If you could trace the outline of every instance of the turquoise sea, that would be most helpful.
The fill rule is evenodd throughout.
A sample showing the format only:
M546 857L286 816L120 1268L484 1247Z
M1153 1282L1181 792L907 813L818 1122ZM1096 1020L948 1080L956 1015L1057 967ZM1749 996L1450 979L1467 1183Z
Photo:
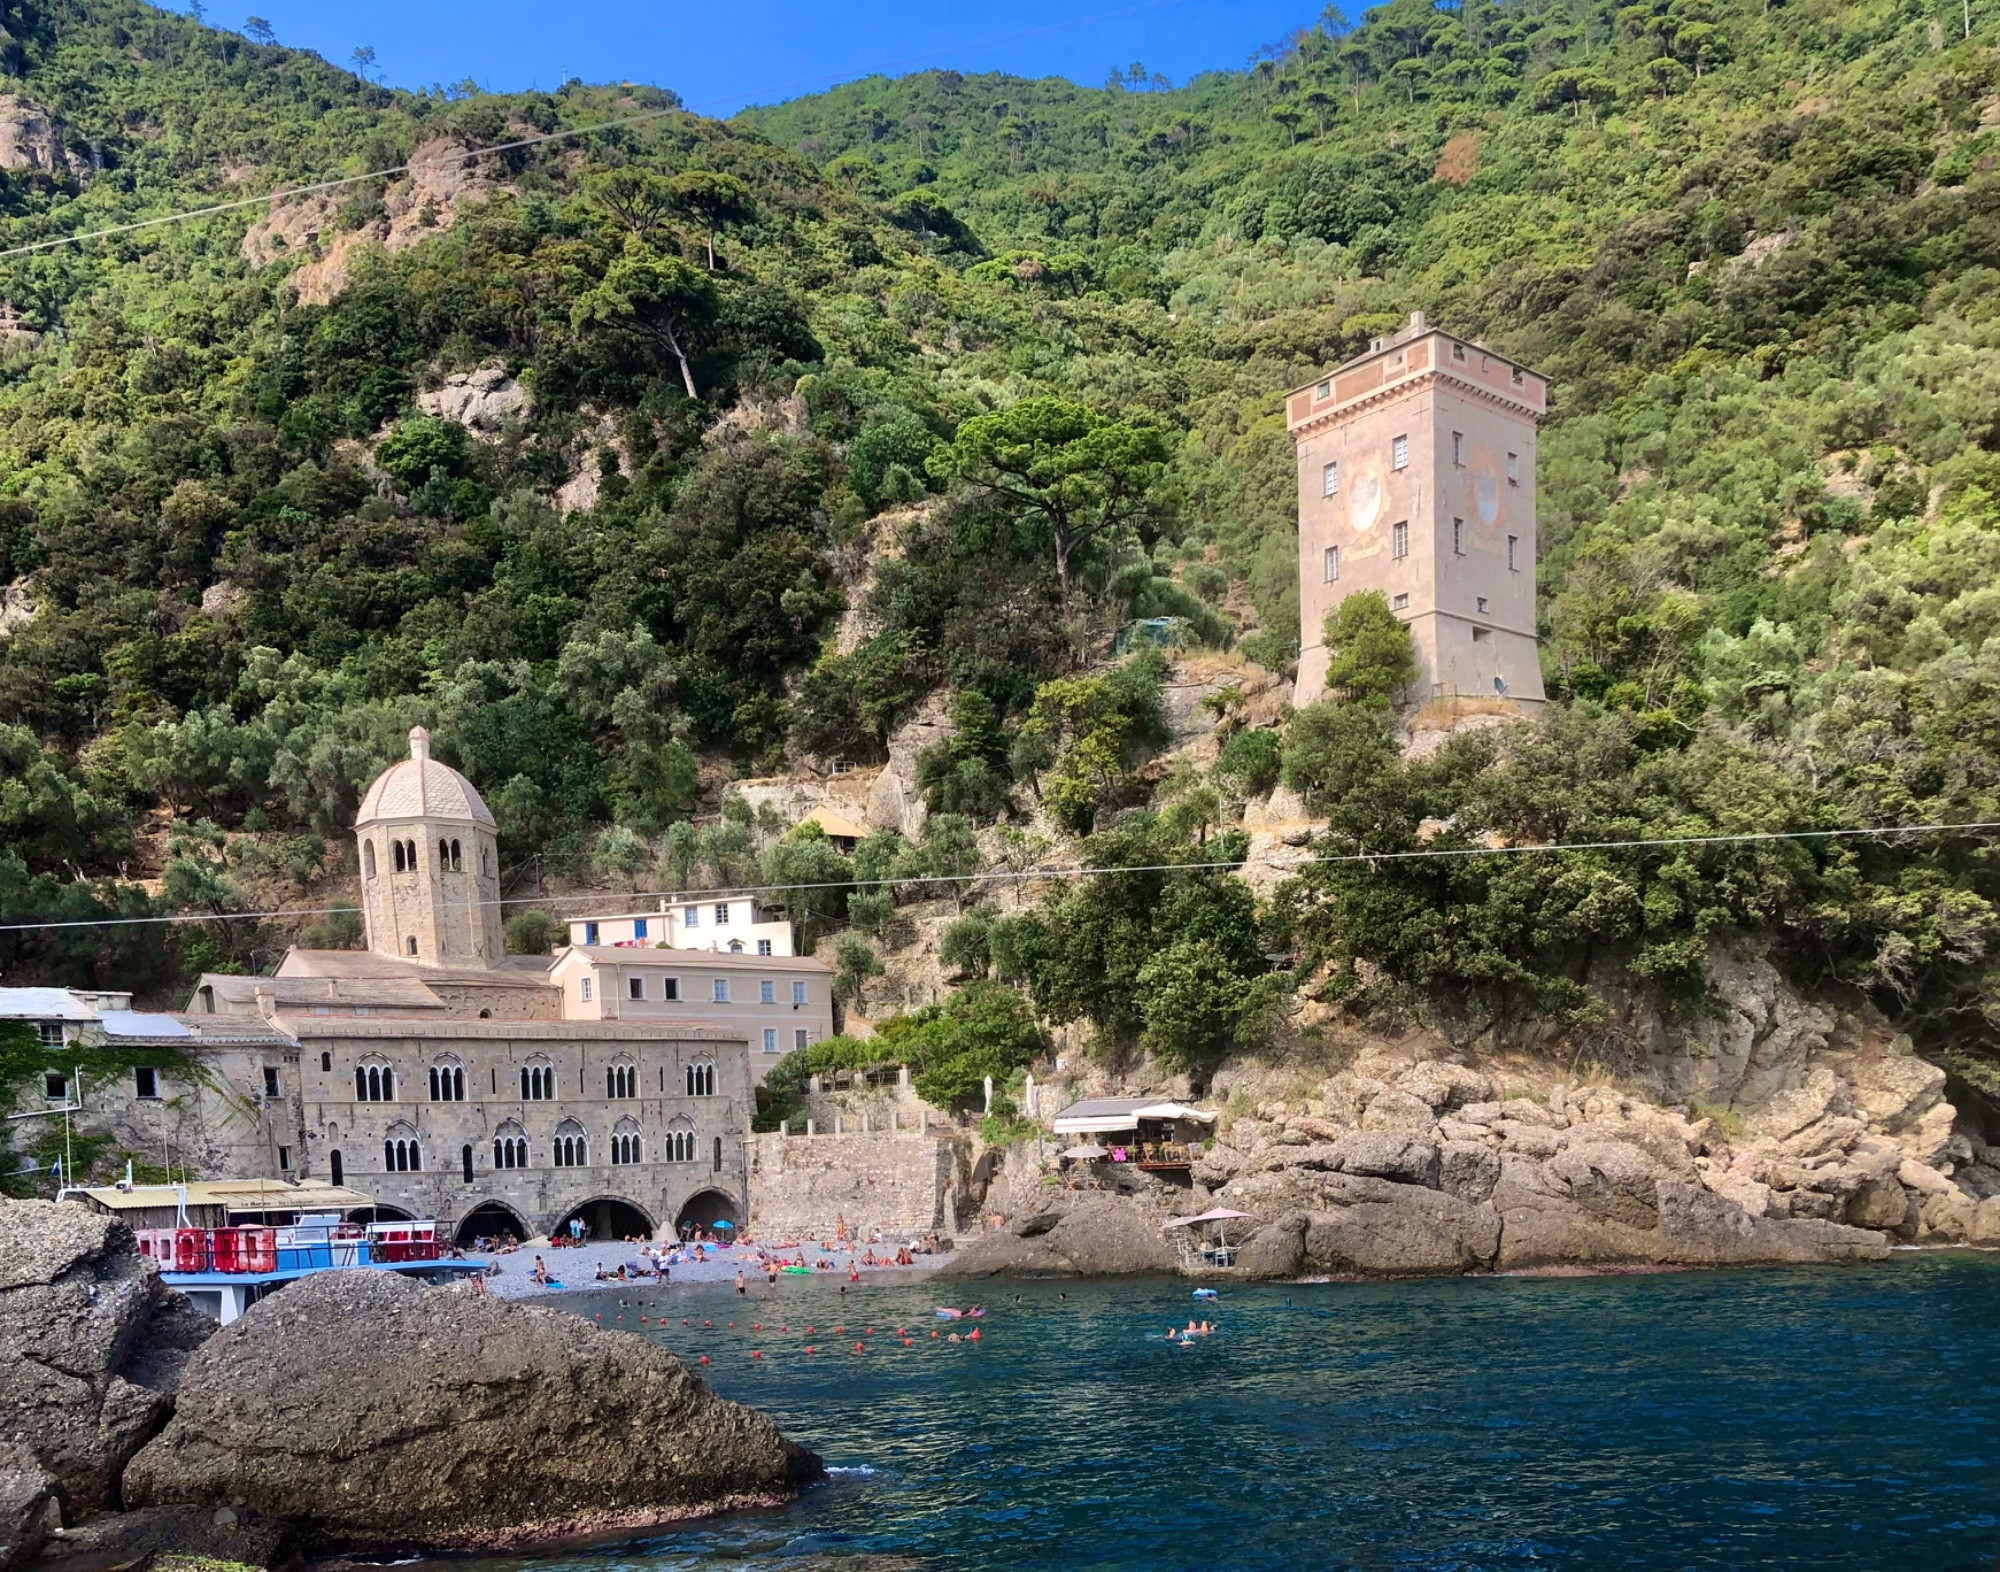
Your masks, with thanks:
M1172 1281L865 1286L840 1296L831 1283L785 1282L775 1304L705 1287L563 1302L699 1358L720 1393L760 1406L836 1472L790 1509L723 1517L640 1541L488 1565L580 1572L660 1572L688 1568L1052 1568L1125 1572L1271 1567L1466 1572L1476 1569L1771 1568L1994 1572L2000 1553L2000 1257L1957 1252L1900 1256L1881 1266L1565 1279L1494 1279L1228 1288L1211 1308ZM974 1293L989 1307L977 1345L932 1338L935 1304ZM1189 1349L1163 1343L1164 1326L1207 1310L1221 1330ZM666 1331L635 1324L666 1311Z

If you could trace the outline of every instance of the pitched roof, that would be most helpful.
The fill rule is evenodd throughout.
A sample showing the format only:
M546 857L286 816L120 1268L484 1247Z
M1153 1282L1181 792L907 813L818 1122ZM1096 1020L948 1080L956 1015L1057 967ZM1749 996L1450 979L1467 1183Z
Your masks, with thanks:
M801 823L816 823L830 838L866 839L872 833L869 829L848 818L832 807L822 805L806 816Z

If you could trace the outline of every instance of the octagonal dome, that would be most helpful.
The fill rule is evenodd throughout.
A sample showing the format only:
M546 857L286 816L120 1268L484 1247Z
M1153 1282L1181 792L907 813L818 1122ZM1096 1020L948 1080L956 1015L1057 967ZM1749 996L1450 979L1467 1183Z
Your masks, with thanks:
M472 822L492 829L496 820L466 776L429 756L429 733L420 725L410 730L410 758L396 763L376 778L363 796L356 819L356 828L379 821L424 818Z

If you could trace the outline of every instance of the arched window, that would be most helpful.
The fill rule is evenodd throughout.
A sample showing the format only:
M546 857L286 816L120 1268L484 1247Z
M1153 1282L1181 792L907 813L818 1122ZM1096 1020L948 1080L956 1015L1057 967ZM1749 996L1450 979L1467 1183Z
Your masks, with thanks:
M448 841L441 839L439 843L439 863L440 871L449 871L450 865L450 846Z
M554 1067L545 1061L540 1061L521 1066L521 1095L523 1100L538 1101L554 1100L556 1096L556 1080Z
M373 842L364 841L362 847L363 869L365 877L372 880L376 875L376 858Z
M450 864L453 871L462 871L463 867L460 842L455 839L450 842Z
M419 867L419 858L417 844L413 839L405 844L406 863L409 871L416 872Z
M699 1060L686 1066L684 1078L686 1094L691 1097L716 1095L716 1066L712 1060Z
M385 1064L374 1063L356 1066L356 1097L357 1101L380 1102L395 1100L393 1069Z
M525 1169L528 1165L528 1148L525 1132L519 1124L508 1120L499 1127L494 1142L494 1168L499 1169Z
M683 1118L672 1122L666 1132L666 1160L672 1162L691 1162L695 1160L696 1136L692 1123Z
M400 873L405 871L405 860L403 844L399 841L394 843L393 856L394 871Z
M473 1164L473 1148L468 1144L461 1147L461 1157L463 1182L467 1185L471 1185L474 1179Z
M337 1187L344 1184L344 1174L342 1154L337 1148L329 1152L329 1166L331 1183Z
M741 940L732 940L729 945L729 952L739 954L744 952L744 946Z
M479 871L481 876L485 876L490 872L488 857L488 852L485 847L481 847L479 853Z
M323 1052L321 1056L322 1066L322 1072L331 1072L331 1052Z
M465 1101L463 1066L454 1060L445 1060L431 1066L429 1072L431 1101Z
M418 942L415 936L406 936L406 951L408 955L413 957L418 954Z
M588 1167L587 1141L582 1127L573 1120L565 1120L557 1127L552 1146L552 1164L558 1167Z
M606 1067L607 1097L613 1099L628 1099L637 1097L637 1067L629 1063L619 1063Z
M636 1122L628 1116L620 1119L614 1127L611 1139L611 1161L613 1165L623 1166L636 1165L642 1162L641 1136Z
M391 1127L388 1137L384 1142L384 1167L387 1172L422 1172L421 1150L413 1130L408 1126L400 1123Z

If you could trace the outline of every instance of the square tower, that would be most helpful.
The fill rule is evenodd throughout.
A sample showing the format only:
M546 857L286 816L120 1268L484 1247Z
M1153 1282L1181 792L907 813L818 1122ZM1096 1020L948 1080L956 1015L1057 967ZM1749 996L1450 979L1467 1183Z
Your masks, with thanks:
M1536 641L1536 441L1547 397L1545 378L1488 350L1429 327L1419 311L1399 333L1373 341L1368 352L1288 395L1286 416L1298 457L1301 643L1294 705L1303 707L1325 697L1329 653L1322 638L1325 619L1349 593L1379 590L1411 632L1421 669L1414 693L1421 699L1479 696L1538 706L1545 700Z

